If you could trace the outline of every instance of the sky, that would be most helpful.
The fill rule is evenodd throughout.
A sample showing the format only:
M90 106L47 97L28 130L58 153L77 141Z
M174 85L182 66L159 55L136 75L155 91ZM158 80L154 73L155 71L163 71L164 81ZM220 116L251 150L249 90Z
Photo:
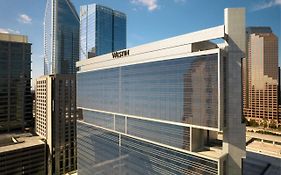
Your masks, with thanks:
M224 24L224 8L242 7L246 7L246 26L270 26L275 34L280 38L281 32L281 0L71 0L78 13L81 5L96 3L102 5L121 11L127 14L127 48L163 39L220 25ZM43 56L44 51L43 34L44 31L43 26L46 0L0 0L0 32L21 34L27 35L32 46L32 76L33 80L42 75L43 75ZM281 46L281 42L279 39L279 65L281 65L281 56L280 50Z

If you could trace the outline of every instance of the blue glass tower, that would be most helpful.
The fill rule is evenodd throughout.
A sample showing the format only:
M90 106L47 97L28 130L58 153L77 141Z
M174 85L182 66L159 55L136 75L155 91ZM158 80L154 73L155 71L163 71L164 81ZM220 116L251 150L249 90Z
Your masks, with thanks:
M88 5L80 6L80 58L81 60L100 55L127 48L126 47L126 15L123 13L109 8L104 6L93 4Z
M75 9L70 0L47 0L44 22L44 75L53 74L71 74L76 72L75 63L78 59L79 55L79 17Z

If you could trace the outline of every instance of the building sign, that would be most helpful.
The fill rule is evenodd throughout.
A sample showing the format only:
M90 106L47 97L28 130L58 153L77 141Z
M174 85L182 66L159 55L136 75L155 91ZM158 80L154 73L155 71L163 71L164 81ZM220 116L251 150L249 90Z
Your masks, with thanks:
M126 50L122 51L117 52L119 51L116 52L113 52L112 55L113 58L119 58L127 56L129 56L129 50Z

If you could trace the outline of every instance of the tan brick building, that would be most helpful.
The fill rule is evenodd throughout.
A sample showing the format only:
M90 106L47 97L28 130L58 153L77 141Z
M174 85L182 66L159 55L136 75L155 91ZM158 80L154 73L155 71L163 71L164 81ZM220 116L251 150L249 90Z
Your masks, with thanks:
M36 81L36 119L35 123L36 133L40 136L46 140L48 148L48 174L64 174L71 171L76 170L76 101L76 86L75 75L51 75L39 77Z
M280 126L281 123L278 110L279 106L278 101L278 92L279 94L278 85L278 38L274 35L269 27L251 27L247 29L247 58L243 60L242 66L243 68L242 75L243 73L243 94L244 112L244 116L249 120L253 119L254 120L261 124L265 123Z

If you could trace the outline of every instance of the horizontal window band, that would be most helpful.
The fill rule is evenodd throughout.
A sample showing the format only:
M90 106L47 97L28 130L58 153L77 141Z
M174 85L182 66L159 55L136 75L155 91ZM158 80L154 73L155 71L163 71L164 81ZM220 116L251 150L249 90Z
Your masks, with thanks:
M174 125L186 127L201 129L206 130L215 131L219 132L220 130L218 128L214 128L210 127L200 126L184 123L177 122L164 120L159 119L151 118L144 117L131 115L119 113L112 112L99 110L87 108L81 107L76 107L83 110L84 110L96 112L108 114L124 116L125 117L137 119L149 121L157 122L161 123Z
M115 131L114 130L102 127L92 124L79 120L76 122L80 123L100 129L114 133L126 136L132 138L142 141L146 142L160 146L177 151L188 154L192 155L206 159L219 162L220 158L224 157L224 155L220 155L220 157L219 158L211 157L206 156L198 153L189 151L182 149L174 147L164 144L163 144L149 140L134 136L127 134L121 132Z

